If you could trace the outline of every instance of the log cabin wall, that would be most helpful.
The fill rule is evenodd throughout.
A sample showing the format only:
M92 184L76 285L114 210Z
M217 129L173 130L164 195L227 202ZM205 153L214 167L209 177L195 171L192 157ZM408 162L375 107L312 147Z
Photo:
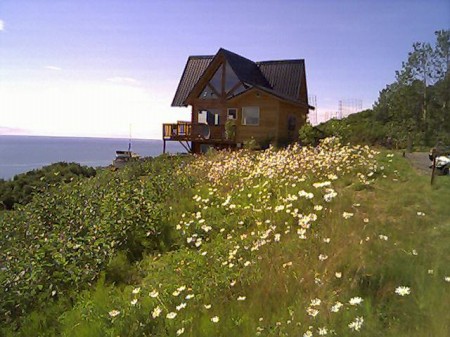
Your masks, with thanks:
M228 108L238 108L238 113L236 121L236 143L242 143L246 140L253 138L258 142L276 141L278 137L279 113L279 100L267 94L257 90L251 90L251 91L235 98L228 103ZM259 107L259 125L242 125L242 107Z
M284 144L297 140L300 126L305 125L308 108L281 101L277 98L260 90L254 89L227 101L222 99L210 100L195 99L192 103L192 123L198 123L198 111L204 109L215 109L220 110L220 125L224 125L227 120L227 109L232 108L237 109L237 114L235 122L236 128L236 134L235 143L244 143L244 141L254 138L257 143L266 144L271 143ZM258 125L243 125L242 112L242 107L259 107L260 119ZM193 149L196 154L200 152L200 144L193 144ZM295 117L295 123L291 127L289 119Z
M280 102L279 116L278 135L278 141L282 143L296 141L298 138L299 130L306 122L306 117L309 110L305 107L300 107L296 105L284 102Z

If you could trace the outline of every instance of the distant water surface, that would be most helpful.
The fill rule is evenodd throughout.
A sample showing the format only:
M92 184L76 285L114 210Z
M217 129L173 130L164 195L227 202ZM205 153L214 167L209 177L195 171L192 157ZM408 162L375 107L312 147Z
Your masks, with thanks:
M115 150L128 150L129 139L96 138L56 137L26 136L12 136L0 135L0 179L11 179L14 175L36 169L57 162L75 162L83 165L95 167L106 166L110 165L115 157ZM132 146L131 150L144 157L161 155L163 144L162 140L147 140L139 139L137 140L132 140ZM174 153L187 151L177 142L167 142L166 152Z

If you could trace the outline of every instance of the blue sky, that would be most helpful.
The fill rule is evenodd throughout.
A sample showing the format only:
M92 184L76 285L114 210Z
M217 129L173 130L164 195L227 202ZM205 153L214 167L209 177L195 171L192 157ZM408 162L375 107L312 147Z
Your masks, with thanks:
M128 136L130 123L134 138L161 138L161 123L189 119L189 109L169 107L188 55L213 55L221 46L255 61L300 58L305 59L309 94L316 95L319 120L337 109L340 99L361 99L365 108L371 107L381 89L395 80L395 70L399 70L414 41L434 42L434 30L450 28L450 4L449 0L409 1L382 0L338 1L230 1L56 0L0 0L0 133L79 136Z

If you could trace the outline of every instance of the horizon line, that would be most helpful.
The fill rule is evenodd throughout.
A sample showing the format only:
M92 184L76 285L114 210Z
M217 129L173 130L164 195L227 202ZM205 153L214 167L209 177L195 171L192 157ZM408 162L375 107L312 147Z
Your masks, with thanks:
M0 137L6 137L10 136L15 137L38 137L59 138L89 138L110 139L125 139L130 140L128 139L135 140L161 140L162 142L162 138L138 138L122 136L81 136L59 135L47 135L25 134L0 134Z

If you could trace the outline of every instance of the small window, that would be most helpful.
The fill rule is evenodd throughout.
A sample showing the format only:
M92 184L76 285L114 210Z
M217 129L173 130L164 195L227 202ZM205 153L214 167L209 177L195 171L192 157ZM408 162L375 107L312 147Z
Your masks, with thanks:
M237 116L237 109L235 108L229 108L227 111L227 118L232 120L236 120Z
M260 112L259 107L252 106L254 107L243 107L242 110L242 125L252 125L256 126L259 125L260 117Z
M198 123L201 124L207 124L207 111L203 110L199 110L201 111L198 111Z

